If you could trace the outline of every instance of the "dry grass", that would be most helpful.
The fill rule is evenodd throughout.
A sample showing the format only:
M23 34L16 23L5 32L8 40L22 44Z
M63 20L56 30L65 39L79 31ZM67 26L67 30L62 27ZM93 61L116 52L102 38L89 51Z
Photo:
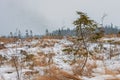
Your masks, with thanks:
M1 49L5 49L7 48L3 45L5 44L0 44L0 51Z
M40 76L35 79L36 80L59 80L55 78L56 77L44 76Z
M39 56L35 56L35 60L33 62L35 67L36 66L47 66L48 63L46 59L48 59L44 56L46 55L43 55Z
M95 55L91 57L93 58L91 59L96 60L102 60L103 61L104 60L104 56L102 55Z
M38 52L38 56L35 56L35 60L33 61L35 66L47 66L53 64L53 59L52 59L54 55L55 57L55 53L44 54L43 52Z
M18 40L17 38L8 38L0 37L0 41L6 43L4 44L11 43L12 43Z
M87 63L86 66L86 70L85 70L83 75L86 76L90 77L91 75L92 77L92 73L93 71L92 70L96 68L97 68L97 66L96 62L91 63L93 64L89 63Z
M57 36L53 35L55 36L44 36L40 39L62 39L63 37L64 36L59 36L55 35Z
M118 75L120 74L120 69L119 68L115 70L107 69L109 68L105 67L105 74L111 75L115 75L113 76Z
M116 75L115 71L113 71L105 67L105 74L110 75L114 75L115 76Z
M93 70L92 72L92 70L97 67L97 65L94 61L93 63L87 63L85 67L83 72L81 74L81 69L80 65L74 66L73 65L72 70L74 74L75 75L81 75L89 77L93 76L92 75Z
M77 76L82 74L81 71L81 67L79 66L74 66L72 69L72 70L75 76L76 75Z
M120 54L120 53L115 53L111 54L111 57L119 56Z
M43 48L48 47L53 47L55 43L58 43L58 41L53 39L49 40L51 39L40 39L38 43L32 46L35 47L37 46L38 48L38 46Z
M45 72L46 72L44 76L37 76L36 80L81 80L81 79L74 75L62 70L55 66L51 66L50 69L46 69Z
M27 71L23 74L25 75L29 75L38 74L40 72L36 71Z

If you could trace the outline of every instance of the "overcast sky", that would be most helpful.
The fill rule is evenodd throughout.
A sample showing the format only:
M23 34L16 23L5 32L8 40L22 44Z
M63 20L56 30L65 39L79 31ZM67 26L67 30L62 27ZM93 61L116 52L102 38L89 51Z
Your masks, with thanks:
M73 28L72 22L78 17L76 13L76 11L82 11L88 14L89 17L90 15L90 18L95 20L96 22L101 23L101 18L104 14L108 14L107 15L104 20L104 25L107 24L113 23L115 25L119 26L120 24L120 0L0 0L0 35L8 35L10 31L14 32L17 30L15 29L20 29L22 33L26 34L25 33L26 28L27 29L29 30L33 30L34 34L42 34L46 31L44 30L47 29L50 31L60 28L62 28L64 25L66 29L68 27Z

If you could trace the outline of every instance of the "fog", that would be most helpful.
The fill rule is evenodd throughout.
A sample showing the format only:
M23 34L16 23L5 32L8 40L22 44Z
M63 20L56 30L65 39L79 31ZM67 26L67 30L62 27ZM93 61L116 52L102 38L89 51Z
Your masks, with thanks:
M73 22L78 16L76 15L76 11L82 11L86 13L93 19L99 23L101 23L101 18L104 14L108 14L107 15L104 20L104 25L114 23L112 24L120 26L120 15L119 17L120 12L119 7L120 9L120 1L118 0L80 0L0 0L0 35L8 35L10 31L11 32L15 32L17 28L18 29L21 30L22 33L25 34L25 30L27 29L29 30L33 30L33 33L36 34L44 34L46 29L47 29L50 31L60 28L62 28L64 25L64 28L74 28Z

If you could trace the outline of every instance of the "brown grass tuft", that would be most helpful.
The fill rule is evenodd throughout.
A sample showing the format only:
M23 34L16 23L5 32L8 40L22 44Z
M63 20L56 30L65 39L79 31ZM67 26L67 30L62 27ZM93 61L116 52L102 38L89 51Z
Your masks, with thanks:
M38 80L81 80L81 79L74 75L62 70L55 66L51 66L50 68L45 70L46 74L45 72L44 76L39 76L35 79Z

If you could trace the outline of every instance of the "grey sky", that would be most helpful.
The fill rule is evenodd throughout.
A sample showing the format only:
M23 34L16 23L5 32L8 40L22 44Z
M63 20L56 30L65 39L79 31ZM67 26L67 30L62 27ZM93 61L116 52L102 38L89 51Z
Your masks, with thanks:
M107 15L104 20L104 24L110 24L111 22L114 24L119 26L120 24L120 9L119 11L120 5L120 0L0 0L0 35L6 34L5 35L9 34L10 31L15 32L16 28L20 29L24 34L26 29L30 30L32 29L35 34L43 34L47 28L51 31L62 27L65 26L66 28L69 27L73 28L72 22L77 18L76 11L82 11L88 14L91 18L95 20L99 23L101 23L101 18L103 14L107 14Z

